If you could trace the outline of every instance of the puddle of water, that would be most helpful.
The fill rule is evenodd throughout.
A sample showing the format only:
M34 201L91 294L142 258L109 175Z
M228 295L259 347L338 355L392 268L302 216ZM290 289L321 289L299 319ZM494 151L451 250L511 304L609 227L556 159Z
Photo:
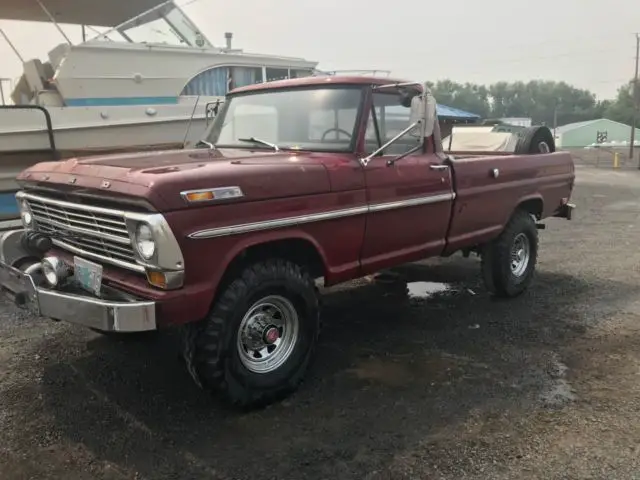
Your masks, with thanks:
M555 356L554 357L549 367L549 375L553 378L545 391L541 395L541 399L544 404L549 407L561 407L576 400L577 396L573 388L566 378L568 367Z
M391 386L399 387L411 384L415 382L414 377L404 364L376 359L370 359L359 363L355 368L348 370L348 373L354 374L358 379L373 381Z
M437 294L445 292L450 290L450 288L447 284L438 282L430 282L421 281L417 282L411 282L407 283L408 295L410 298L425 299L432 297Z

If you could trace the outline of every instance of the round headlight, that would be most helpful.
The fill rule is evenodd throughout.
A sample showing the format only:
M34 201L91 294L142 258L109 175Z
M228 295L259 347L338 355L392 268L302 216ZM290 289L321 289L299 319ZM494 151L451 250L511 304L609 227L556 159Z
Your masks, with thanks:
M23 224L27 227L30 226L33 222L33 217L29 206L26 200L22 200L20 203L20 213Z
M136 243L137 249L140 255L146 260L152 259L156 249L155 239L154 241L152 230L147 224L142 223L137 226L136 232Z
M42 271L48 284L52 287L55 287L69 276L70 272L65 263L56 257L45 257L42 262Z

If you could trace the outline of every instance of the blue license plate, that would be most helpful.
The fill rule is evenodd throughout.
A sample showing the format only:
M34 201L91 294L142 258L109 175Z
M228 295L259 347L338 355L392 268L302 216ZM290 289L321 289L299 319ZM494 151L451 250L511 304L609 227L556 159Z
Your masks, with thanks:
M103 268L101 265L91 262L79 257L74 257L74 277L79 286L86 290L99 296L101 288Z

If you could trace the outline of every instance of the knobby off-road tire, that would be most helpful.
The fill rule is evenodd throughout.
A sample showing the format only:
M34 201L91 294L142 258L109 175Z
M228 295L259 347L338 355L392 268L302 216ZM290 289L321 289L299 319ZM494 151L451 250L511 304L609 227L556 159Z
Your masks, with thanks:
M202 321L185 327L183 351L188 370L196 383L206 390L220 394L234 406L242 408L261 407L285 397L297 389L303 378L316 346L319 330L319 304L316 286L306 269L289 261L277 259L269 259L250 265L224 289L207 317Z
M515 297L523 293L530 285L534 278L538 249L538 234L535 222L530 214L523 210L517 210L513 215L498 238L485 246L482 253L482 275L486 286L491 293L498 297L507 298Z

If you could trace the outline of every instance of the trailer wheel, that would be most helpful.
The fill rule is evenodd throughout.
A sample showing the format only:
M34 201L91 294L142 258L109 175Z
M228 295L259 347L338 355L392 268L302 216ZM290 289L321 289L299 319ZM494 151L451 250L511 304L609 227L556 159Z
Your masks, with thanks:
M518 296L526 290L533 281L537 259L538 245L538 232L534 221L530 214L523 210L517 210L507 224L499 237L484 248L482 256L482 266L484 281L489 291L499 297L509 298Z
M545 126L531 126L533 127L528 127L519 133L519 139L516 145L514 153L517 154L529 154L550 153L555 152L555 140L553 134L549 128Z
M319 329L319 304L315 283L303 267L285 260L273 259L258 262L245 268L241 275L225 288L206 319L195 324L186 326L183 353L189 372L198 385L213 393L220 393L233 405L244 408L261 407L285 397L297 389L303 378L316 346Z

